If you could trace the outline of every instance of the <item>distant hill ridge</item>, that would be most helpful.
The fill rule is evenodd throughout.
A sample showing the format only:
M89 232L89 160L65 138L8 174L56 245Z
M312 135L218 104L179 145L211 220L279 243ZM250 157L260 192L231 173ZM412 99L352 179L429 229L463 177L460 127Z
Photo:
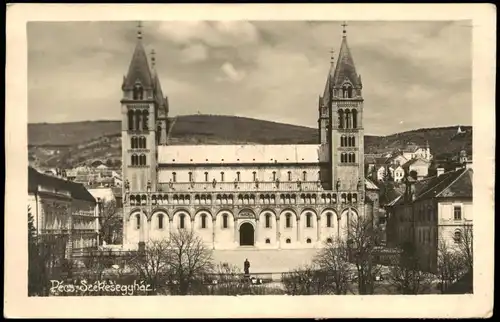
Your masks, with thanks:
M116 120L102 120L65 123L36 123L28 124L28 140L31 157L48 166L58 166L78 164L93 159L100 158L121 159L121 121ZM170 134L169 144L175 145L182 144L313 144L318 142L318 129L244 117L215 115L186 115L175 117L175 121ZM428 140L433 154L446 155L457 153L463 148L472 153L472 126L460 126L465 133L457 136L458 125L453 126L434 128L425 128L384 136L365 136L365 153L377 153L403 147L410 142L420 145L425 144Z

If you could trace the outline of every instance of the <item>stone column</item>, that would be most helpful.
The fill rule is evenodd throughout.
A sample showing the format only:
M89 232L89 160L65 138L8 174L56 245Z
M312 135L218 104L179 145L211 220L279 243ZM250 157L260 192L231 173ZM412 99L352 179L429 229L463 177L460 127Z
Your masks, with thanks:
M212 222L212 243L213 249L215 249L216 237L216 219L214 218Z
M298 215L296 223L297 235L297 242L300 242L301 228L302 228L301 225L301 220L300 215Z
M256 219L256 224L254 236L255 240L254 245L256 245L258 241L258 233L260 228L259 225L259 219Z
M280 221L279 216L276 221L276 240L278 248L280 248Z
M233 221L234 229L234 241L238 246L239 242L238 233L237 224L237 220L238 219L234 218L234 223Z
M172 236L173 222L173 218L170 218L169 216L169 238L170 240Z
M321 241L321 214L317 219L317 240L318 242Z

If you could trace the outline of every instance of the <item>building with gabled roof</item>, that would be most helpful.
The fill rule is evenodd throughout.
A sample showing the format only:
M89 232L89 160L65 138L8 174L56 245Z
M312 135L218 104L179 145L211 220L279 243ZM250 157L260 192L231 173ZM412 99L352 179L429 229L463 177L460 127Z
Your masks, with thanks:
M82 250L96 249L98 245L98 233L99 229L97 201L83 185L54 176L41 173L31 167L28 167L28 206L33 217L37 234L48 244L53 244L59 263L63 258L70 259L73 253Z
M467 227L472 227L473 221L473 202L472 198L473 192L473 169L465 167L448 172L440 173L436 176L417 181L408 176L405 182L405 193L395 199L386 206L389 214L390 226L397 229L389 238L389 244L396 246L408 243L415 245L421 260L425 267L434 272L437 271L438 247L441 243L453 248L460 243Z
M430 161L426 159L419 157L415 157L407 162L403 165L402 166L405 171L405 175L409 176L411 172L415 171L418 180L420 180L428 176L430 164Z

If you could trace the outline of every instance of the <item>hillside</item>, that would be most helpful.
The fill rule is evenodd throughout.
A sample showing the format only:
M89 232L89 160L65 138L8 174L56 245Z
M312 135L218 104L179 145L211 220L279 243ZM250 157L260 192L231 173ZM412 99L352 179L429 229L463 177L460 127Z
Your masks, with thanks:
M42 166L57 167L70 167L98 159L110 162L114 164L119 164L121 157L121 150L120 121L88 121L82 122L51 124L28 124L29 159ZM317 129L241 117L208 115L181 116L171 119L172 127L168 144L246 144L250 143L263 144L307 144L316 143L318 139L318 133ZM472 127L461 127L467 132L463 135L456 137L457 126L453 127L422 129L381 137L375 136L365 136L365 153L377 153L402 147L409 142L424 144L428 140L432 153L440 157L452 156L465 147L469 154L472 150Z

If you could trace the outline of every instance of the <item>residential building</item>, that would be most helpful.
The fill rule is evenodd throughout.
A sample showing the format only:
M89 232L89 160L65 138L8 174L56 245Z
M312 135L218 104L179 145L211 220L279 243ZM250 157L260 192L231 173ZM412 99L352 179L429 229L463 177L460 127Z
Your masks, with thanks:
M415 245L418 252L421 264L431 272L436 272L438 263L438 247L444 243L451 249L456 249L462 238L465 229L473 225L473 204L472 195L473 169L465 167L448 172L439 171L437 176L418 181L409 176L405 182L405 194L396 197L394 201L387 205L387 209L390 229L395 229L388 237L388 241L391 246L397 246L407 242Z
M398 165L393 171L393 181L396 182L402 182L405 177L405 172L404 168L400 165Z
M402 166L405 171L406 176L410 175L411 172L415 171L417 179L420 180L428 176L430 164L430 161L427 160L420 157L416 157L407 162Z
M62 178L38 172L34 168L28 167L28 205L34 220L34 225L38 234L45 243L53 243L60 260L64 258L72 258L72 253L77 251L95 249L98 244L98 218L97 201L83 185L66 180Z

